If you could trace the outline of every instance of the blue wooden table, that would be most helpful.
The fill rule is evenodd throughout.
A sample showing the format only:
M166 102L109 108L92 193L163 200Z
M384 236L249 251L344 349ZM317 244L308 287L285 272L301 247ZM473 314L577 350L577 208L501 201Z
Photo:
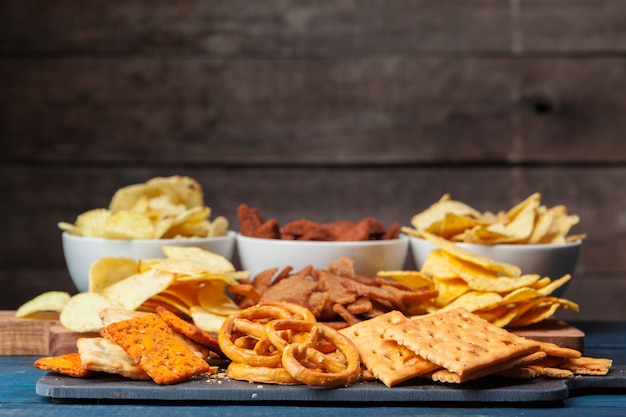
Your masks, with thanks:
M384 416L536 416L546 417L551 416L626 416L626 389L573 392L570 398L555 403L511 405L499 403L493 404L467 404L407 405L384 405L368 406L327 404L321 405L283 405L279 404L263 405L237 405L202 403L191 404L152 402L105 402L93 401L73 403L55 401L37 394L35 388L37 381L46 373L31 366L36 357L17 356L13 357L0 357L0 416L43 416L47 417L77 415L105 417L114 416L144 416L149 417L186 415L201 416L286 416L293 417L313 415L319 417L357 415L361 417ZM585 356L613 358L615 366L626 366L626 322L600 322L596 323L571 323L586 333Z

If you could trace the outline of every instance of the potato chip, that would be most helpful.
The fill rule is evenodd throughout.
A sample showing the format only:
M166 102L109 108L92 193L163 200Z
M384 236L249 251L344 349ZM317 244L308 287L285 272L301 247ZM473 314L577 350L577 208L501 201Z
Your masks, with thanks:
M149 215L140 212L132 211L119 211L112 214L107 220L104 226L103 237L110 239L149 239L153 238L155 230Z
M460 296L440 310L438 311L445 311L461 307L469 312L473 312L496 304L502 300L502 296L494 292L471 291Z
M146 182L146 193L151 196L166 194L172 196L175 203L179 202L190 208L202 206L204 198L201 186L195 179L188 177L175 175L170 177L156 177Z
M488 270L504 274L510 277L518 277L522 274L518 266L496 261L495 260L482 256L478 255L458 246L452 242L427 232L422 232L420 235L442 250L457 258L482 267Z
M76 228L80 231L80 235L87 237L104 237L103 230L111 214L105 209L93 209L79 215L75 222Z
M434 284L433 279L420 271L394 270L396 271L378 271L377 276L389 278L406 285L410 286L414 288L420 288L424 287L433 288Z
M146 190L145 184L132 184L119 189L115 192L109 204L108 210L113 213L120 211L127 211L133 209L141 198L145 196Z
M58 313L61 313L71 299L71 297L69 293L61 291L49 291L41 294L21 305L17 310L15 316L17 318L32 318L42 316L38 313L52 312L57 313L56 316L58 319Z
M201 287L197 294L199 306L208 312L223 316L226 316L239 311L239 307L226 293L226 285L217 280L212 282L206 282L204 286Z
M105 288L113 284L139 272L139 265L137 261L131 258L119 257L104 257L93 262L89 270L89 292L99 292Z
M513 277L509 276L496 275L493 271L488 270L479 265L445 254L448 258L449 267L456 273L456 276L466 281L471 289L482 291L507 292L530 285L538 280L540 276L536 274L527 274Z
M101 290L99 294L114 302L119 306L129 310L133 310L137 308L150 298L155 295L160 293L175 281L175 277L173 274L157 270L149 270L145 272L136 274L115 283Z
M168 258L179 260L193 260L203 267L205 270L215 272L234 272L235 268L231 262L226 258L220 255L195 247L171 246L164 246L163 251Z
M191 316L194 324L203 330L207 332L214 333L218 333L222 325L226 319L226 316L219 315L208 311L200 306L193 306L190 308L191 312Z
M64 327L70 330L81 333L86 332L98 332L101 326L100 312L107 308L120 308L120 304L97 293L87 292L74 295L69 301L59 316L60 322Z

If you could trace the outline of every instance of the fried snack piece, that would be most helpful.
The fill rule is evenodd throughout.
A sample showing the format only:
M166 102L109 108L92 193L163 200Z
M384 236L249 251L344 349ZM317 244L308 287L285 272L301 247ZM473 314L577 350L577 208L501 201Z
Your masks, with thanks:
M318 321L322 321L336 328L341 328L392 310L397 310L405 314L412 314L422 309L424 305L437 296L437 292L426 286L417 288L389 279L381 277L370 278L357 275L354 270L354 260L344 256L333 261L324 269L316 269L310 266L294 273L288 267L282 271L272 280L278 269L267 270L257 274L252 281L243 282L233 291L243 296L236 300L240 308L246 308L257 302L285 301L302 305L312 312Z
M387 386L391 387L414 377L419 376L439 368L439 366L428 361L393 340L384 337L384 332L387 327L399 323L408 322L408 318L398 311L392 311L368 320L363 321L338 331L354 342L358 349L363 363L370 372Z
M86 369L82 366L80 355L77 353L64 354L64 355L39 358L34 363L34 367L38 368L38 369L51 371L73 377L86 377L95 374L91 371Z
M162 306L157 306L156 310L156 314L162 319L175 331L183 335L199 344L208 348L213 352L223 357L223 354L221 350L217 339L197 326L181 318L177 315L168 310Z
M198 357L186 344L176 337L173 330L157 314L150 314L142 317L111 323L106 328L106 332L157 384L166 385L178 383L188 379L195 375L216 371L203 359Z
M76 343L82 367L90 371L114 374L118 374L134 380L150 380L150 378L128 355L121 347L114 342L108 339L100 337L94 337L92 338L79 338Z
M395 222L387 230L383 223L372 217L366 217L356 222L344 220L321 224L307 219L294 220L285 224L281 227L276 219L264 220L258 209L249 207L245 204L240 204L237 210L237 214L240 225L240 231L242 235L247 236L263 238L291 240L324 241L360 241L390 239L399 239L401 229L400 223Z

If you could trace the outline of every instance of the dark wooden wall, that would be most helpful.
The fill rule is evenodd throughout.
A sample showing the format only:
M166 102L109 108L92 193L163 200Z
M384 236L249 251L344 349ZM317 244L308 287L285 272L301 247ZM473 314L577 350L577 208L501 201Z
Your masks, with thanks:
M158 1L0 0L0 309L10 309L48 289L75 291L65 268L57 220L71 221L86 209L106 206L115 189L160 175L191 175L200 181L214 215L226 215L237 230L236 206L243 201L282 221L305 217L318 221L371 216L408 225L411 216L447 193L482 210L504 210L537 190L546 205L564 204L583 221L574 231L588 233L574 280L565 296L581 304L581 313L567 317L608 320L626 318L626 74L626 0L436 0L197 1Z

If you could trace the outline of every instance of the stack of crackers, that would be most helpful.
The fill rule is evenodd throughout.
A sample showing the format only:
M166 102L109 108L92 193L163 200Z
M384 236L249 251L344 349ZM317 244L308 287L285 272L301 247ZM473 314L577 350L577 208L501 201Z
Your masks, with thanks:
M78 353L70 353L57 356L41 358L35 361L34 366L40 369L53 371L75 377L87 377L101 372L121 375L127 378L137 380L151 380L160 385L171 385L187 380L197 375L216 373L217 368L208 364L207 359L221 354L217 340L196 326L187 322L164 308L160 306L155 313L138 312L120 309L105 309L101 312L102 326L100 332L103 337L84 337L77 340Z
M518 336L485 320L463 308L457 308L451 310L411 319L396 310L353 325L340 331L353 341L358 348L366 371L389 387L417 377L448 383L459 383L490 375L514 378L532 378L542 376L562 378L570 378L576 375L606 375L613 362L609 359L583 357L581 352L575 349L560 347L555 344L537 341Z

